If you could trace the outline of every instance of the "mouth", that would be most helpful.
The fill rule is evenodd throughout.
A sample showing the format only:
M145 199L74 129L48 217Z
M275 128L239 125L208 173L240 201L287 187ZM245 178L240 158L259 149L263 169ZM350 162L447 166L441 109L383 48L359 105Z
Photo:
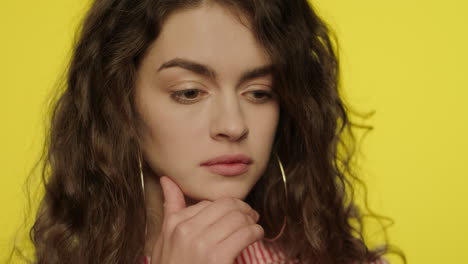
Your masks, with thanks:
M226 176L235 176L240 175L248 171L250 166L250 164L243 163L237 162L239 163L221 163L210 165L204 165L203 167L207 168L210 172L221 175Z
M225 155L219 156L213 159L207 160L200 165L206 168L211 172L220 175L227 176L235 176L240 175L248 171L249 167L252 162L251 158L243 154L237 154L233 155Z

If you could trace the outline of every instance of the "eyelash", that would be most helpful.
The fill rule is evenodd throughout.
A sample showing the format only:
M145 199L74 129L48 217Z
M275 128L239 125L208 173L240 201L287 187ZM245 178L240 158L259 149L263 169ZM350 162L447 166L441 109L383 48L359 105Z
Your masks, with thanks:
M193 103L197 101L197 99L189 99L189 100L180 98L186 93L189 92L197 92L199 93L204 91L197 89L185 89L187 90L182 90L174 92L170 96L176 101L183 104L189 104ZM249 91L252 93L260 94L262 95L264 99L260 99L256 101L259 103L263 103L273 98L273 93L267 91L261 90L257 90L253 91Z

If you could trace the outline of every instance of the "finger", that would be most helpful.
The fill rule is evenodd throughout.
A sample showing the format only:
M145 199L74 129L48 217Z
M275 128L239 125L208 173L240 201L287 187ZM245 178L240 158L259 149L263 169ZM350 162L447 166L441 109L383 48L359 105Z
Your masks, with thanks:
M201 201L178 212L173 214L172 217L177 219L176 222L179 222L185 220L194 216L197 214L206 207L211 204L212 204L212 202L207 200L202 200L204 201Z
M262 240L264 236L264 230L259 224L252 225L246 226L236 231L224 240L218 243L215 247L215 254L222 256L226 259L235 259L241 252L244 249L251 244L257 241Z
M177 184L168 177L163 175L160 179L160 183L163 190L164 200L164 216L165 218L169 215L177 212L185 208L186 206L184 195Z
M242 211L235 210L227 214L222 217L203 232L201 238L204 241L209 245L215 245L219 243L224 240L238 230L244 227L255 224L258 220L258 218L254 219L251 215L240 212Z
M177 184L167 176L161 176L160 181L161 187L163 191L164 201L164 213L163 226L159 235L159 237L153 249L153 254L152 262L160 262L163 257L164 248L170 243L169 239L171 231L166 229L167 223L167 219L171 217L178 212L184 211L182 210L186 208L186 205L184 195Z
M202 209L200 212L189 219L191 225L197 226L200 233L205 232L205 229L209 228L213 224L225 215L233 211L239 211L245 214L251 214L255 220L257 214L248 204L241 200L232 198L221 198L223 199L216 200L209 205Z
M186 221L186 220L191 218L195 215L199 213L202 209L206 207L212 203L213 202L205 200L200 202L196 204L188 207L178 212L166 217L164 222L163 223L163 227L161 231L165 233L162 235L167 235L171 234L176 226L180 223Z

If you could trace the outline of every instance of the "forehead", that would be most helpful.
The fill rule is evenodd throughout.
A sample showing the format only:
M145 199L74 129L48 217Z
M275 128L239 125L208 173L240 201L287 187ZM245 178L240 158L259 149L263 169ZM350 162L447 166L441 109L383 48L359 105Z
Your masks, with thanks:
M205 4L196 8L179 10L171 14L163 23L162 28L158 37L152 46L149 55L157 65L161 64L176 57L188 59L206 64L218 69L229 68L232 72L233 68L239 67L243 69L256 66L269 64L269 57L263 48L256 40L248 20L234 12L216 4Z

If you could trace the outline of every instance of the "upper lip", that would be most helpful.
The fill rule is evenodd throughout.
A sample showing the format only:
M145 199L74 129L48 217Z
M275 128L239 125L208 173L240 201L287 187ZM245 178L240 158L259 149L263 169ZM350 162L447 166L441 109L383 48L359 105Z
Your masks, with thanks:
M236 154L232 155L228 154L229 155L225 155L219 156L213 159L208 160L200 164L203 166L219 164L222 163L226 164L227 163L243 163L248 164L252 163L252 159L249 157L243 154Z

